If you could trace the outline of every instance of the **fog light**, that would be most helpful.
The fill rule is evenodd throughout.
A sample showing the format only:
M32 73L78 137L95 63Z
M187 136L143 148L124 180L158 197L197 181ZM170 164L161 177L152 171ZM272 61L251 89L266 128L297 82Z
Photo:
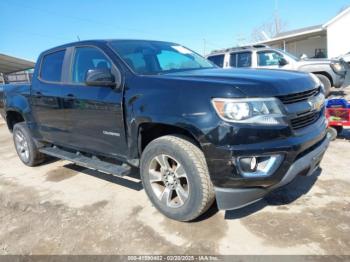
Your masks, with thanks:
M242 157L238 159L238 166L242 176L245 177L266 177L272 175L278 168L282 162L284 157L282 156L284 155L277 154L279 155L262 156Z
M240 164L241 170L244 172L255 172L257 170L258 164L256 157L248 157L244 158L240 158L239 162Z

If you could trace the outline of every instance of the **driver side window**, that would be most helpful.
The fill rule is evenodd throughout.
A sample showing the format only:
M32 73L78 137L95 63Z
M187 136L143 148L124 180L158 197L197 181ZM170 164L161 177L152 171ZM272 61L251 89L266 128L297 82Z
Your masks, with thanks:
M261 66L272 66L279 65L279 62L281 58L283 58L280 54L274 51L261 51L263 52L258 52L258 65Z
M75 49L75 53L74 58L72 70L72 82L77 83L84 83L85 81L86 73L91 69L111 69L111 64L105 55L101 51L96 48L92 47L79 47Z

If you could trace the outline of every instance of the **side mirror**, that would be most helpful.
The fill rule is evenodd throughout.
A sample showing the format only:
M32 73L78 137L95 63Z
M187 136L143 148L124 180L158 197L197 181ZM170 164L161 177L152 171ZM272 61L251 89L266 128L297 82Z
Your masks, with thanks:
M104 86L115 87L116 85L115 78L109 69L92 69L87 71L85 81L86 85L91 86Z
M288 64L288 62L285 58L281 57L279 60L279 66L284 66Z

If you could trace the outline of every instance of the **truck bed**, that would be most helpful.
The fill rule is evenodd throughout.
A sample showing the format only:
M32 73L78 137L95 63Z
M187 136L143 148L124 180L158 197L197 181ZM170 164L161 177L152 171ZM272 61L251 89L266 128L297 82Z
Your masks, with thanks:
M6 84L4 85L0 85L0 114L4 119L5 117L5 113L4 109L5 105L5 101L6 97L10 97L11 98L9 102L14 99L18 98L18 96L29 96L31 87L31 84Z

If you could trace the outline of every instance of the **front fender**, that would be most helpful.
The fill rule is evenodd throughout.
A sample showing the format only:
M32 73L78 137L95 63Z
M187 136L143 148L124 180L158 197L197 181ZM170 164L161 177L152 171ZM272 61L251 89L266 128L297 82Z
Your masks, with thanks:
M335 73L334 72L330 66L329 64L319 63L317 64L309 64L301 65L298 69L298 70L311 73L325 73L331 77L331 78L335 78L333 77Z
M200 146L205 146L205 134L201 131L200 124L201 121L200 116L196 116L195 119L187 119L187 117L168 116L160 115L150 115L146 116L138 116L132 119L129 126L129 133L128 135L129 139L128 143L130 151L130 158L135 158L139 153L140 145L140 141L139 137L141 126L147 124L164 125L168 127L173 127L177 130L180 129L191 135Z

